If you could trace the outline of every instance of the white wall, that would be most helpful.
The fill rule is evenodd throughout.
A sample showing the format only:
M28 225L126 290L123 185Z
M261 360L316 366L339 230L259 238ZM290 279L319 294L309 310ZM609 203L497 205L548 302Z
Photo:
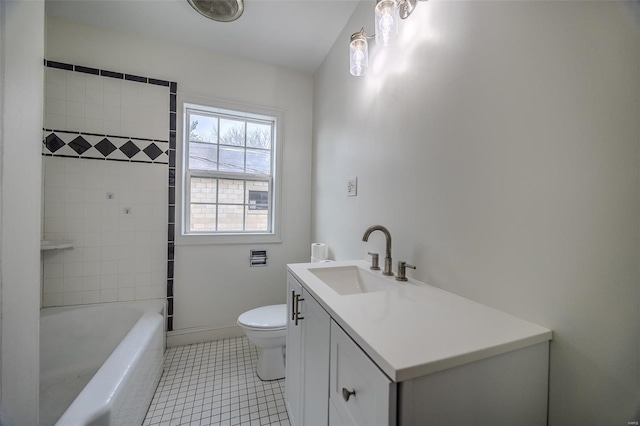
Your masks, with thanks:
M627 3L618 2L420 2L413 16L403 23L401 43L382 51L370 45L370 73L361 79L349 76L347 49L350 34L364 26L372 34L373 2L367 0L360 5L315 77L314 95L313 196L312 239L328 243L336 259L367 258L366 251L385 252L382 234L374 233L367 244L361 241L364 230L373 223L387 226L392 233L394 262L403 259L419 267L410 276L554 329L550 365L550 425L604 425L640 421L640 244L640 149L640 30ZM346 178L358 175L358 197L346 197Z
M2 115L0 131L1 162L1 249L0 253L2 302L1 309L1 381L0 424L15 425L34 425L38 423L39 377L39 312L40 252L39 247L41 215L41 149L43 97L44 1L2 1L0 36L1 43L0 98Z
M282 244L206 246L192 245L177 245L175 252L175 308L174 329L179 330L214 330L234 325L238 315L247 309L267 304L284 302L286 287L285 263L305 261L309 256L310 234L310 214L312 77L295 71L208 52L84 26L55 18L47 17L46 52L47 59L163 79L177 82L179 97L187 95L201 96L284 111L284 132ZM262 268L248 268L249 248L268 249L269 266Z

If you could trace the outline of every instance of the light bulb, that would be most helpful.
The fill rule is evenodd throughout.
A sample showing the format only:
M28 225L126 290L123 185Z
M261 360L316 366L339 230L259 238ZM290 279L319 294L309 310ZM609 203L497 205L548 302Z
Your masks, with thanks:
M394 0L381 0L377 2L375 9L375 28L376 44L383 46L387 46L393 43L397 35L398 29L398 11L397 2Z
M350 73L355 76L361 76L367 73L368 65L368 45L365 34L361 31L356 33L351 36L350 49Z

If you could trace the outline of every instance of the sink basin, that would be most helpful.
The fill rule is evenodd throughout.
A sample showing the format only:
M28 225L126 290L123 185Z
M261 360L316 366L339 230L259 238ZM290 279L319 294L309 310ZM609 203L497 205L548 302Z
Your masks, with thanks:
M347 295L387 291L397 288L397 284L391 280L383 277L365 269L355 266L343 266L339 267L314 268L307 270L310 272L332 289L341 295Z

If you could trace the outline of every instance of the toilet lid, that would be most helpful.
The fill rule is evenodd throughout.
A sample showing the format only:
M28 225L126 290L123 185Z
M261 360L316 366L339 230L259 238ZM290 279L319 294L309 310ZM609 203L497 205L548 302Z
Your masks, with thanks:
M244 326L255 328L271 329L284 328L286 327L286 304L281 304L279 305L273 305L256 308L246 312L239 316L238 323Z

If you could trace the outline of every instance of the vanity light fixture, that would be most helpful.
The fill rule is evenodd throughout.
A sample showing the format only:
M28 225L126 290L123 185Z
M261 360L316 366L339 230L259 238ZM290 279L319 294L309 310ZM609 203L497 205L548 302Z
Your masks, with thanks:
M373 38L371 37L367 37L362 28L359 32L352 34L349 48L350 50L350 73L355 76L361 76L367 73L368 66L368 45L367 38Z
M368 44L367 39L375 38L377 45L384 46L392 45L397 36L399 19L407 19L411 14L415 8L418 0L377 0L375 8L375 36L367 36L363 29L351 35L350 44L350 73L355 76L362 76L366 74L368 67Z
M378 0L375 7L375 34L376 44L382 46L387 46L393 43L398 33L398 3L394 0Z

